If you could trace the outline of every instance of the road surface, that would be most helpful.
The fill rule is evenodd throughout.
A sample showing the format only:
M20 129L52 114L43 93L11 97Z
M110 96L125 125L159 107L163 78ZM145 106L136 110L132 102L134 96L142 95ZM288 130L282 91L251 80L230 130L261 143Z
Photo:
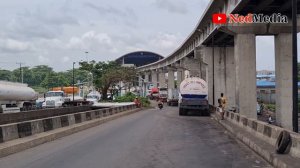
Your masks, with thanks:
M231 168L272 167L251 151L245 146L238 143L227 135L224 129L209 117L189 116L178 116L178 109L174 107L165 107L163 110L153 109L142 111L104 124L54 141L22 152L5 157L0 159L0 167L3 168Z

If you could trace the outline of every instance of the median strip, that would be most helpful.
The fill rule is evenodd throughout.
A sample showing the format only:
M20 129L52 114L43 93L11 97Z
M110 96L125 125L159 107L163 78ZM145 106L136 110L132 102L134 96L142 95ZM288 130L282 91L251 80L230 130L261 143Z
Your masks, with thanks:
M61 121L55 123L54 125L52 121L52 129L46 131L44 126L48 125L43 125L44 130L37 131L35 132L40 132L35 134L32 128L29 136L25 136L27 134L23 132L22 133L25 137L19 138L20 132L18 137L14 136L15 139L6 141L0 144L0 157L4 157L9 155L15 153L37 146L44 143L49 142L62 137L93 127L97 126L109 121L140 111L142 109L136 109L134 105L129 105L127 106L109 108L112 110L108 110L108 113L100 113L97 118L97 110L72 114L70 114L74 116L71 118L69 114L67 119L62 116L59 116L59 119L55 117L57 121ZM30 125L35 125L32 123L40 123L38 125L42 126L41 122L34 120ZM57 123L60 123L57 129L53 129ZM6 133L2 131L2 135ZM19 123L15 123L18 125Z

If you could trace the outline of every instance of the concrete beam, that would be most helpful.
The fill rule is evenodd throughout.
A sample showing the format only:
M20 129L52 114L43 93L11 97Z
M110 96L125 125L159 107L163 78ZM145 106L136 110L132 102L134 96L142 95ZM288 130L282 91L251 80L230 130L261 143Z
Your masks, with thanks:
M243 115L247 116L247 117L257 119L256 108L257 99L256 96L256 39L254 34L237 34L235 37L234 55L235 59L236 75L236 98L237 110Z
M261 1L257 6L256 8L255 6L255 11L252 13L259 13L260 12L274 1L275 0L263 0L265 1Z
M292 122L292 110L293 105L292 94L292 34L280 34L275 36L275 60L276 82L276 117L277 123L283 127L288 129L291 130L293 129Z

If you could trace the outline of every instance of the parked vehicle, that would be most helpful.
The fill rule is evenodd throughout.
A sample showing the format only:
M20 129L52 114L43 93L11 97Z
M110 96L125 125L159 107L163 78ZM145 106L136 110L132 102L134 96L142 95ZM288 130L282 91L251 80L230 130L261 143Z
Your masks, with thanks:
M170 106L178 106L178 98L179 96L178 89L168 89L168 95L167 104Z
M192 110L203 115L209 115L209 105L207 97L208 95L208 87L206 82L202 79L198 77L192 77L186 79L182 81L180 85L179 104L179 115L187 115L189 110Z
M93 91L91 92L87 95L87 99L86 100L93 103L93 104L98 102L101 98L101 94L97 91Z
M35 102L38 98L38 94L31 88L26 84L11 82L4 81L0 81L0 113L11 112L19 112L24 110L28 110L35 106Z
M158 100L159 96L159 89L155 87L151 88L150 94L149 98L151 99L149 100Z
M168 94L168 89L166 88L158 88L159 90L158 99L160 99L163 103L167 102Z

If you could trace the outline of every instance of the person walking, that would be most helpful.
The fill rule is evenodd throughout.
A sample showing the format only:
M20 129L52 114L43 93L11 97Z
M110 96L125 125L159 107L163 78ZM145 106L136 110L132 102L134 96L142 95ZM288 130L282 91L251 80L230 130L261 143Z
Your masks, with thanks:
M225 108L226 110L227 105L227 101L226 96L225 98L223 93L221 93L220 103L219 103L222 109L222 112L220 112L222 121L224 118Z
M223 115L222 114L223 110L221 101L222 101L220 97L218 100L218 104L217 111L220 115L222 121L223 119Z

